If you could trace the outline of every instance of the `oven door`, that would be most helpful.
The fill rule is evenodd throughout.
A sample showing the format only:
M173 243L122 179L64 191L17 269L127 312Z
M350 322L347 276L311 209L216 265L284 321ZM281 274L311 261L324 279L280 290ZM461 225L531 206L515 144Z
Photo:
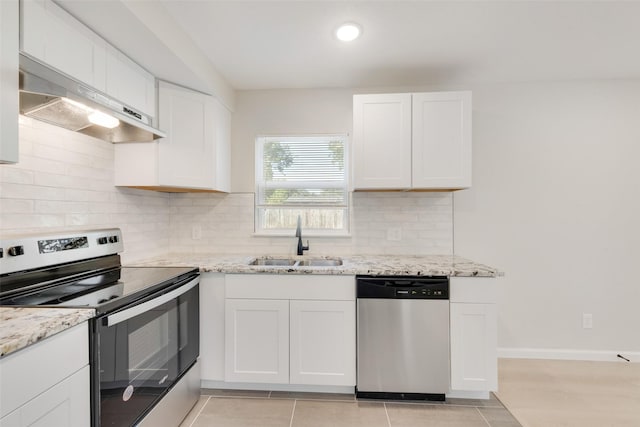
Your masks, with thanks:
M97 319L95 341L96 355L94 377L94 425L105 426L132 426L143 418L172 386L195 362L199 353L199 278L195 277L164 291L159 295L152 295L124 309Z

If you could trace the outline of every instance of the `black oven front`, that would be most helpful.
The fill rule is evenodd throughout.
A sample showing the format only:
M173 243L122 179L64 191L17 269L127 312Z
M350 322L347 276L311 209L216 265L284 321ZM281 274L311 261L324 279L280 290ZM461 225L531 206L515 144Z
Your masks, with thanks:
M93 426L134 426L147 414L195 363L199 353L199 277L189 276L182 281L117 310L97 317L93 323L93 373L92 378Z

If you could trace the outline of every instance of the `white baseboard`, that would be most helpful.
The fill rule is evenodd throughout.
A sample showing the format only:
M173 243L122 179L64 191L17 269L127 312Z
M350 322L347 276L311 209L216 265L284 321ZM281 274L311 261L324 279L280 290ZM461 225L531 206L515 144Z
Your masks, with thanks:
M490 398L490 391L468 391L452 390L445 394L447 398L473 399L486 400Z
M621 352L609 351L583 350L569 349L523 348L497 348L497 354L499 358L515 358L538 359L563 360L601 361L618 362L627 362L617 356L619 354L633 362L640 362L640 352L620 351Z

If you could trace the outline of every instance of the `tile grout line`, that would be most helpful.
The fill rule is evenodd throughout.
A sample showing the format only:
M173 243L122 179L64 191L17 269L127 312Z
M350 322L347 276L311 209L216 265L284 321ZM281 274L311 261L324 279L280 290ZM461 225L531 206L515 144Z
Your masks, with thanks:
M297 399L294 399L294 402L292 410L290 423L289 427L292 427L293 425L293 421L296 407Z
M391 427L390 417L389 416L387 408L387 402L383 402L383 405L385 410L385 414L387 419L388 425L388 427Z
M484 415L483 416L482 412L481 412L479 407L475 407L476 411L480 414L481 418L484 420L488 427L491 427L491 425Z
M190 424L189 427L192 427L194 424L198 419L205 407L209 402L210 401L212 396L208 396L207 400L204 403L198 412L196 416Z

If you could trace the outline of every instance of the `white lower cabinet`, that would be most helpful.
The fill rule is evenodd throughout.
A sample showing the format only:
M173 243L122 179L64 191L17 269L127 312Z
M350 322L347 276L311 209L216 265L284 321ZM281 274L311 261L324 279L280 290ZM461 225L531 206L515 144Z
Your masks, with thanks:
M227 275L225 281L226 292L225 313L225 382L232 382L328 386L355 386L355 346L355 280L354 276L246 275Z
M49 427L54 426L77 427L87 427L90 422L89 392L90 370L88 365L79 371L39 395L1 419L0 420L0 427Z
M497 390L497 336L496 279L490 278L451 278L450 323L451 389L459 391L476 391L485 392Z
M351 301L327 301L293 300L289 304L290 316L290 384L337 385L351 386L355 384L355 326L355 304Z
M224 381L225 373L224 363L225 357L225 274L208 273L201 273L199 290L200 336L200 369L202 381Z
M0 359L0 371L2 375L0 386L0 427L24 427L28 426L39 427L61 426L70 427L86 427L90 425L90 372L88 362L88 326L86 322L81 324Z
M280 300L228 299L225 304L225 323L226 327L225 340L225 382L284 383L289 383L289 301Z

